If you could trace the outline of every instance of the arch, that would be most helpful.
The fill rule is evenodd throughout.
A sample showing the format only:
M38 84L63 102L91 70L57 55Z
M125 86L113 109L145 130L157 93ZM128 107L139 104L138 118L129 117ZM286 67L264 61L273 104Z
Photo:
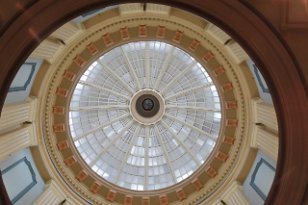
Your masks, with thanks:
M231 35L234 39L238 41L259 67L267 82L271 91L279 123L279 154L275 179L266 204L276 205L285 204L303 204L307 198L306 192L308 167L307 159L308 153L308 135L307 116L308 116L306 83L301 76L304 69L298 66L282 39L269 25L263 17L242 1L230 0L213 1L209 0L200 1L196 0L150 0L145 2L162 3L188 10L209 20L216 24ZM114 1L102 0L66 0L58 1L54 0L38 1L28 0L28 6L15 6L15 13L8 19L3 19L5 27L0 28L0 60L1 64L0 75L0 107L2 108L9 86L22 63L40 42L54 30L70 19L92 9L99 8L114 4ZM5 9L12 5L1 1L0 8ZM115 3L133 2L128 0L120 0Z

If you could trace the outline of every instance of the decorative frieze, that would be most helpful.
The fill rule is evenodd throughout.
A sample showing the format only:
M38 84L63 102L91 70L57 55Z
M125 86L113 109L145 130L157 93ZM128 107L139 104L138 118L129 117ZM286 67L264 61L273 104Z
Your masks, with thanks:
M174 35L173 39L171 40L177 43L180 43L183 37L184 33L185 32L181 31L177 30Z
M123 205L132 205L133 203L133 196L129 195L126 195L124 199Z
M237 127L238 123L238 120L236 119L227 119L226 122L226 126L231 127Z
M101 187L100 183L95 181L96 182L93 182L90 188L90 190L91 192L96 194L97 193L98 193L100 187Z
M223 143L231 145L233 145L235 141L235 137L231 136L225 136L223 142Z
M210 51L207 52L207 54L206 52L202 58L202 60L206 63L208 63L215 58L214 54Z
M168 199L166 195L160 195L159 197L160 205L168 205L169 204Z
M116 196L116 191L112 190L109 190L108 195L107 193L106 200L107 200L111 202L113 202Z
M178 189L176 192L179 200L182 201L185 199L186 199L186 194L183 189Z
M62 141L57 143L57 148L58 146L59 151L61 151L68 148L69 147L69 143L68 140L64 140Z
M64 160L64 162L68 167L70 167L76 163L77 161L75 157L73 156L71 156L67 158Z
M93 43L91 43L87 45L87 49L91 55L96 55L98 53L98 49L96 45Z
M225 70L223 66L218 66L220 67L215 68L213 71L214 76L217 77L225 73Z
M126 27L124 27L120 29L120 32L122 40L128 40L130 37L129 33L129 29Z
M75 177L79 182L83 181L87 178L88 174L85 170L81 170Z
M201 190L203 188L203 184L201 182L198 178L194 178L196 179L192 180L192 182L191 182L194 186L197 191Z
M65 97L65 99L68 95L68 90L67 89L58 87L56 91L56 93L58 96Z
M222 89L224 92L231 91L233 88L233 86L231 82L227 82L229 83L226 83L222 85Z
M200 41L196 40L197 39L193 39L189 46L189 48L191 51L195 51L199 46L200 45Z
M61 123L63 124L56 124L53 126L53 130L55 133L64 132L66 130L65 125L66 124Z
M111 46L114 42L110 34L108 33L107 33L103 35L102 38L104 43L107 47Z
M148 197L142 197L142 205L150 205L150 198Z
M159 38L165 38L166 28L165 26L158 26L157 28L156 37Z
M145 25L139 25L138 32L138 36L141 37L147 37L148 33L147 35L147 26Z
M64 72L63 77L68 80L72 82L75 80L76 74L74 72L67 70L65 71Z
M84 66L86 61L85 60L84 58L79 55L75 56L75 58L73 60L74 63L80 67L83 67Z
M228 109L236 109L237 107L237 101L226 101L225 104L225 108Z
M63 106L53 106L52 110L52 114L53 113L57 115L64 115L65 111L65 107Z
M216 158L221 161L224 162L228 159L228 154L225 153L221 151L218 151L217 155L216 153Z
M205 169L208 176L213 177L215 177L217 175L217 171L212 167L210 166Z

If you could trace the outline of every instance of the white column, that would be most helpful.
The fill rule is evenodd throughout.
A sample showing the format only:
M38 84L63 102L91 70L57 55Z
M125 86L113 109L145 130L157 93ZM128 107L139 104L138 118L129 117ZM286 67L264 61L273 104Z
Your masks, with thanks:
M213 24L209 23L206 27L205 30L215 38L222 44L225 44L229 39L230 41L231 37L218 27Z
M43 59L49 62L50 64L53 61L56 54L63 46L61 43L53 39L47 39L43 41L42 42L32 53L30 57L36 58Z
M35 132L35 126L32 124L26 124L13 131L0 135L0 161L5 159L17 151L27 147L36 145L38 144L37 139Z
M139 3L130 3L128 4L121 4L119 7L120 15L126 15L138 13L143 13L143 4Z
M260 99L252 99L252 106L254 114L254 118L255 123L260 123L264 125L268 128L278 132L278 126L276 114L273 106L265 103Z
M168 6L156 4L147 3L146 6L146 12L152 13L156 13L165 15L169 15L170 11L170 7Z
M35 98L29 98L24 102L5 105L4 106L2 110L0 121L0 133L2 133L10 129L11 131L14 127L15 128L25 122L34 122L36 108L37 106L37 99Z
M51 34L51 36L57 39L59 39L63 41L63 42L67 44L68 43L75 37L79 34L83 32L83 30L80 25L76 24L72 22L71 22L64 24L64 25Z
M56 183L56 182L52 180L47 183L44 191L36 200L33 204L34 205L58 205L65 200L66 196L63 193L60 188ZM64 202L64 204L70 204L65 202Z
M261 126L256 126L252 134L251 146L260 150L265 153L269 156L276 161L277 161L278 153L278 145L279 147L278 141L278 137L277 135L272 133L265 129Z
M229 50L230 55L234 57L235 61L239 64L248 59L248 55L246 53L238 43L234 42L231 42L226 45L228 52Z
M250 205L249 201L248 201L243 192L243 189L241 185L236 181L235 180L232 184L222 197L222 200L227 203L225 204L232 205Z

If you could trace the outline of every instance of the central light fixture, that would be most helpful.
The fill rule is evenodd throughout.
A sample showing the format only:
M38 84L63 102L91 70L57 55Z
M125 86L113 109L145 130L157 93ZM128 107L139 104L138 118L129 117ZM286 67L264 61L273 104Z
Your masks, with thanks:
M142 101L142 108L146 111L151 111L154 107L155 103L154 105L154 99L153 101L151 97L150 97L148 98L147 98Z
M139 91L131 98L131 99L129 107L131 115L132 115L133 119L141 124L145 125L149 125L154 124L161 120L165 112L165 102L161 94L154 90L150 89L144 89Z

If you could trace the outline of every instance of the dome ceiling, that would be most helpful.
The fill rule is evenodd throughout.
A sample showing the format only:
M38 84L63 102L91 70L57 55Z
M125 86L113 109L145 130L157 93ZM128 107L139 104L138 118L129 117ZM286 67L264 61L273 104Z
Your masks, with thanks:
M150 13L127 12L121 5L107 10L92 17L83 22L84 30L73 40L67 40L68 45L51 65L48 74L49 78L44 91L45 95L42 106L44 118L42 125L45 135L44 140L47 152L42 151L43 158L52 162L51 168L55 178L66 183L69 191L77 194L81 199L94 204L107 204L111 202L136 205L148 202L155 204L165 201L169 203L189 199L188 203L195 203L206 199L231 177L231 173L239 159L245 132L246 107L240 81L235 67L237 59L221 51L220 42L213 33L219 31L208 22L200 18L177 9L171 8L155 14ZM204 27L210 27L212 34L204 32ZM229 38L225 33L221 33L220 39Z
M70 104L69 120L72 139L79 153L93 171L108 181L124 188L141 191L146 190L156 190L176 184L189 176L205 162L213 149L219 135L221 118L220 105L217 89L205 68L186 52L172 45L157 41L137 41L114 48L92 63L86 70L79 80L73 92Z

